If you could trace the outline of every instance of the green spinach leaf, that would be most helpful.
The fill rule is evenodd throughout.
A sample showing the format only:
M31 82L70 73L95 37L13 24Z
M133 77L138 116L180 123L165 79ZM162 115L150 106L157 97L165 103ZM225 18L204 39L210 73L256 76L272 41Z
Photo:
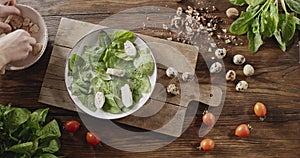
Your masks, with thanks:
M295 12L295 13L300 14L300 1L298 0L285 0L286 3L289 8Z
M260 23L259 25L259 20L260 19L256 18L253 23L252 26L252 30L251 28L249 32L248 30L247 36L249 43L248 45L250 52L254 53L257 52L260 47L263 43L262 38L260 32L260 27L259 29Z
M242 12L239 18L232 23L230 28L230 32L234 34L241 35L247 33L249 29L249 26L251 26L251 23L253 19L253 15L249 12Z
M231 4L237 5L238 6L242 6L246 3L245 0L229 0Z
M296 29L296 25L295 21L294 16L293 14L281 14L280 17L282 24L280 30L281 28L281 33L283 41L286 42L290 41L293 37Z
M267 0L245 0L245 2L251 6L255 6L254 7L265 2Z

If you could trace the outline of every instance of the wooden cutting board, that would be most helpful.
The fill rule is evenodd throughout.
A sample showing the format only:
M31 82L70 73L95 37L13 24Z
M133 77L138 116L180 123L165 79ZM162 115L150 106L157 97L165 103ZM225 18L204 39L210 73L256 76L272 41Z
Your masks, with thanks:
M157 131L157 132L172 136L178 137L181 135L186 111L187 107L191 101L198 101L211 106L218 106L221 101L222 92L220 88L209 85L198 85L197 82L183 82L171 80L165 75L165 69L170 66L175 67L180 73L187 72L194 72L196 65L198 55L198 51L196 47L192 46L151 37L143 35L139 35L150 47L156 59L158 70L157 79L157 83L153 94L146 104L138 111L132 115L115 121L144 129ZM64 74L66 59L69 53L78 40L91 31L105 27L103 26L93 24L66 18L62 18L59 26L49 64L42 85L39 98L39 102L66 109L74 111L83 112L77 108L69 96L64 81ZM180 83L181 95L179 96L174 96L166 94L166 87L173 82Z

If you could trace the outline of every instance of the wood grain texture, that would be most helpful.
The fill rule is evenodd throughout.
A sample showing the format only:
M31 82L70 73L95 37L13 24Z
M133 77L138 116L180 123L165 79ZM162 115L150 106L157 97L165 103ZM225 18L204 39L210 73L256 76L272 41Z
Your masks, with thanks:
M123 157L127 158L138 157L176 157L265 157L296 158L300 157L300 140L298 136L300 132L300 69L298 48L296 42L290 47L286 53L282 53L278 47L274 39L266 40L264 45L258 53L254 55L250 54L247 50L247 42L242 46L237 47L224 45L228 50L227 57L223 60L227 70L232 69L237 70L238 76L238 81L244 79L248 81L250 87L245 93L239 93L235 92L235 83L228 82L226 86L226 96L223 108L215 127L204 137L209 137L215 140L216 144L215 150L207 153L197 151L195 148L200 140L197 133L202 124L201 115L204 109L207 108L204 104L195 104L198 108L196 117L192 117L193 121L183 135L170 144L155 151L135 153L118 150L105 144L99 149L89 147L85 141L85 134L88 130L84 125L79 132L72 135L62 129L62 148L61 152L64 156L78 158L86 157L90 158L101 157ZM4 104L11 103L16 106L27 107L31 109L43 108L49 106L37 102L40 90L53 47L54 40L60 20L62 16L92 23L97 24L111 15L131 8L145 6L153 6L168 7L175 9L179 6L185 7L188 5L199 7L205 7L209 5L215 5L218 10L216 14L222 17L224 21L221 26L227 28L232 21L227 18L225 14L226 9L233 6L226 0L182 0L185 2L177 3L172 0L145 0L133 1L111 0L93 0L89 1L75 0L18 0L18 3L31 5L41 12L48 26L50 40L45 54L38 62L31 67L25 70L14 72L9 72L0 78L0 102ZM209 84L213 80L220 80L219 76L210 76L204 57L200 55L197 62L196 74L198 75L199 83ZM232 57L238 53L245 55L247 59L247 63L252 64L256 70L255 76L245 78L242 74L242 66L235 66L232 62ZM79 114L60 108L50 107L50 114L52 118L57 118L62 126L67 120L73 119L80 120ZM249 123L254 127L254 131L249 138L241 139L234 136L234 128L241 123ZM268 118L263 122L259 121L257 117L253 115L253 106L256 101L262 101L267 105L268 111ZM148 29L138 31L141 33L157 37L164 37L161 32ZM121 143L125 142L126 138L115 140ZM245 9L238 6L239 10ZM152 141L156 144L160 141ZM224 86L221 82L219 86ZM244 35L240 38L246 38Z

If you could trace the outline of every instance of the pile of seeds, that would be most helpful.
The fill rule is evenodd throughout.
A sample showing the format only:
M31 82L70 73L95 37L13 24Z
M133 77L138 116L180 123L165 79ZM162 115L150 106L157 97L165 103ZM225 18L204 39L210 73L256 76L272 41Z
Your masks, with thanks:
M169 30L176 32L176 36L170 37L166 39L170 40L180 42L188 44L196 44L194 41L202 34L207 34L212 37L215 37L226 44L231 44L237 46L244 45L243 40L237 38L236 36L229 34L227 29L221 27L220 23L224 23L222 19L216 15L212 15L218 9L214 6L211 6L202 8L202 7L198 8L187 6L187 8L178 7L176 13L171 20L171 25L170 29L166 24L162 27L166 30L171 29Z

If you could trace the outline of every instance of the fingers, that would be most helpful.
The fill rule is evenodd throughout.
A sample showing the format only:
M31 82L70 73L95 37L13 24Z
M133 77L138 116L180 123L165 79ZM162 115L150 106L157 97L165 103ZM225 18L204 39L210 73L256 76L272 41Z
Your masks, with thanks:
M31 45L37 44L36 43L36 39L32 37L30 37L29 36L28 41L30 44Z
M5 23L1 22L0 23L0 29L4 29L2 30L10 32L11 30L11 26Z
M9 5L13 5L12 6L16 5L16 0L10 0L9 3Z
M20 15L20 10L18 9L14 6L8 6L0 5L0 17L6 17L13 14L18 15Z

